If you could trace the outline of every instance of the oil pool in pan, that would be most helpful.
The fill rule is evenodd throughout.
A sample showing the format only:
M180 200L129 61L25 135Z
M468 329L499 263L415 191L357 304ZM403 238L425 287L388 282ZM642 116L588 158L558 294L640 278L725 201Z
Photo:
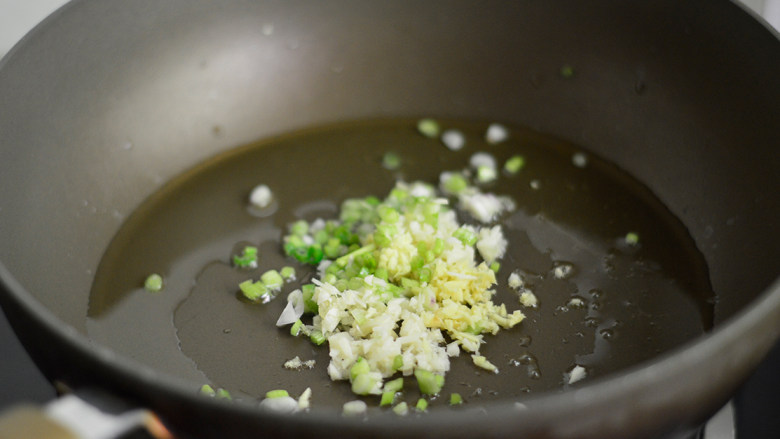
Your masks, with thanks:
M501 220L510 246L501 262L494 303L505 303L509 311L521 308L517 293L506 286L510 272L521 271L540 302L538 308L522 308L527 317L520 325L487 338L480 352L499 368L497 375L476 367L467 355L452 359L443 394L457 392L471 405L497 398L521 399L528 392L554 391L569 387L565 374L578 364L588 376L574 386L653 357L703 333L712 326L713 296L705 263L685 228L642 184L614 166L573 145L520 127L511 127L508 140L492 145L483 140L488 122L440 120L441 128L457 128L466 136L466 147L452 152L439 141L418 134L415 120L377 120L347 123L296 132L226 152L171 181L149 199L127 220L108 248L97 271L90 299L88 330L91 338L144 364L192 382L194 393L205 383L227 389L235 398L258 399L269 390L283 388L295 396L312 387L312 407L339 407L355 397L346 382L331 382L327 375L328 347L290 336L288 328L274 325L294 284L287 285L278 298L262 306L237 300L238 283L272 268L295 264L299 281L309 282L313 271L282 255L280 241L290 223L298 219L335 218L341 201L350 197L385 196L397 180L437 183L441 171L466 169L472 154L482 151L492 154L500 165L516 153L525 156L525 167L516 175L501 175L484 190L514 198L516 209ZM259 183L270 186L276 202L267 215L252 215L247 209L248 192ZM251 271L233 269L229 259L247 244L260 248L259 268ZM144 277L153 272L162 274L166 285L160 294L143 290ZM284 369L284 362L296 356L317 362L314 368L295 371ZM382 166L383 155L392 150L403 160L399 170L388 170ZM564 279L551 274L561 262L575 269ZM409 380L405 399L413 404L420 394ZM631 231L641 237L637 246L626 245L624 236ZM369 406L378 406L378 397L366 397ZM583 306L568 306L572 298L579 298Z

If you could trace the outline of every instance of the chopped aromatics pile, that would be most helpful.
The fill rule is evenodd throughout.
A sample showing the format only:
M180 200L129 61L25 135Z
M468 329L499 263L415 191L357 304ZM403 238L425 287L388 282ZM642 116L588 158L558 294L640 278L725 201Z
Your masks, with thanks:
M510 328L521 322L525 316L520 311L508 312L504 306L492 303L496 278L490 264L496 269L508 245L500 225L480 227L459 223L448 199L440 196L434 187L428 184L399 182L383 201L373 197L346 200L342 205L339 220L294 223L284 241L285 252L299 261L318 266L318 278L291 293L278 325L293 324L292 334L309 336L317 345L327 340L330 352L329 376L334 380L351 380L353 393L383 395L384 402L391 404L398 388L395 380L382 382L399 373L406 376L415 374L422 394L438 394L444 383L444 377L450 366L449 357L458 355L461 349L474 354L476 365L494 371L498 369L479 353L484 334L495 334L502 328ZM481 193L464 179L459 184L459 190L447 190L447 182L442 181L445 193L495 200L497 207L483 207L479 217L485 224L493 221L512 201ZM300 319L304 312L312 315L311 324L304 324ZM460 199L460 204L469 211L478 210L473 205ZM360 407L350 405L344 412L360 413Z

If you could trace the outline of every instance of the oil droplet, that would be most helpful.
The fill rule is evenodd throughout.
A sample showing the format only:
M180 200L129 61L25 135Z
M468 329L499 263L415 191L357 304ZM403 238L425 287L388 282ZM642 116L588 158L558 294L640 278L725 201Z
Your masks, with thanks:
M613 330L608 328L599 331L599 333L604 340L610 340L614 338L615 334Z
M525 335L518 338L518 342L519 346L523 347L527 347L531 345L532 340L531 336L527 335Z
M594 317L588 317L584 319L585 326L595 328L599 326L600 325L600 321L598 318Z
M533 367L529 367L528 374L529 378L536 380L540 379L541 377L541 371L537 368Z

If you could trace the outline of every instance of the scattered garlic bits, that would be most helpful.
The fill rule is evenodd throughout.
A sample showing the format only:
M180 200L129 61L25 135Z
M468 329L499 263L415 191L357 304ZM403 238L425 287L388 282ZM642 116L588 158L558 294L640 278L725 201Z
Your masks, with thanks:
M254 207L261 209L268 207L272 203L273 199L273 195L270 189L267 185L262 184L257 186L251 191L249 199L250 204Z
M328 341L330 356L328 374L332 380L351 380L354 393L381 395L384 380L396 374L423 376L432 375L443 384L444 376L450 368L449 356L457 356L463 350L478 355L484 334L496 334L499 330L511 328L525 319L521 311L508 312L505 306L492 303L496 276L488 265L504 256L506 243L501 226L481 227L460 224L447 198L441 197L432 185L399 182L383 201L373 197L346 200L342 205L339 221L316 220L307 227L299 227L284 239L285 252L300 261L318 266L318 278L302 288L306 312L313 315L311 322L301 333L319 333Z

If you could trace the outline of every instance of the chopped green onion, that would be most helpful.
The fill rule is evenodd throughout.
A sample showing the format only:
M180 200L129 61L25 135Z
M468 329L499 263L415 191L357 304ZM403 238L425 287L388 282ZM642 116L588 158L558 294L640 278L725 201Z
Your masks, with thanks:
M212 397L216 396L216 391L210 385L206 384L204 384L200 389L199 393L202 395Z
M287 281L295 280L296 274L295 268L290 266L285 266L283 267L282 267L279 273L284 280Z
M313 330L310 336L310 340L317 345L322 345L326 340L326 338L322 332L318 330Z
M414 372L421 393L429 395L438 394L443 386L444 384L444 376L436 374L427 370L421 369L416 369Z
M450 395L450 399L449 404L452 405L458 405L463 403L463 399L459 393L453 393Z
M267 287L261 282L254 282L251 280L247 280L239 284L239 288L241 291L244 297L251 301L256 302L261 302L266 300L269 296L269 292Z
M267 271L261 275L261 282L270 290L276 290L281 288L284 282L283 278L278 271L272 269Z
M148 276L144 283L144 287L147 291L152 292L158 292L162 290L163 286L163 280L160 275L155 273Z
M219 399L231 400L232 398L230 394L227 390L220 388L216 390L216 398Z
M383 406L392 405L395 399L395 397L396 393L391 391L384 391L381 396L380 406Z
M435 138L439 135L440 129L438 122L437 123L434 119L426 118L418 121L417 128L420 133L426 137L431 138Z
M406 402L403 401L393 407L393 411L396 415L403 416L407 415L408 411L408 406Z
M301 287L304 304L304 312L316 314L318 311L318 307L317 303L313 299L313 295L315 291L316 287L314 284L306 284Z
M416 407L415 405L416 410L423 412L427 410L428 405L428 401L423 398L419 398L417 402Z
M454 173L449 175L443 183L443 189L447 192L453 194L458 194L467 188L469 184L465 177L459 173Z
M630 232L626 234L625 239L626 244L630 245L634 245L638 244L639 240L639 235L635 232Z
M351 388L352 392L358 395L367 395L372 392L372 390L376 388L377 384L377 380L371 374L367 373L363 373L356 376L352 382Z
M398 370L402 368L404 364L403 357L403 356L399 354L394 357L392 366L393 370Z
M394 152L388 151L383 155L382 162L383 167L389 170L397 170L401 165L401 158L398 154Z
M290 330L291 335L296 336L298 336L301 332L302 331L304 326L303 322L299 319L292 325L292 326Z
M290 227L290 231L293 235L302 237L308 234L309 228L309 224L304 220L300 220L293 223Z
M355 257L372 251L375 249L375 245L371 244L359 248L345 255L340 257L334 261L335 265L342 267L346 266L350 259Z
M491 263L489 267L494 273L498 273L498 272L500 269L500 263L496 261L495 261Z
M452 236L460 240L463 244L467 246L471 246L475 245L478 239L477 235L470 229L465 227L461 227L453 232Z
M479 183L487 183L496 180L497 176L496 170L493 166L482 165L477 168L477 172L476 179Z
M352 367L350 369L350 380L354 380L358 375L366 374L370 371L370 367L367 361L363 357L359 357Z
M280 390L272 390L267 392L265 396L266 398L271 399L286 397L290 396L289 395L288 391L279 389Z
M258 256L257 258L257 247L247 246L243 248L241 255L234 255L232 259L234 266L241 268L255 268L257 265Z
M525 165L525 158L521 155L515 155L506 161L504 167L505 171L511 174L515 174L519 172Z
M397 392L403 389L403 377L401 377L396 379L389 381L384 384L383 391L388 392Z

